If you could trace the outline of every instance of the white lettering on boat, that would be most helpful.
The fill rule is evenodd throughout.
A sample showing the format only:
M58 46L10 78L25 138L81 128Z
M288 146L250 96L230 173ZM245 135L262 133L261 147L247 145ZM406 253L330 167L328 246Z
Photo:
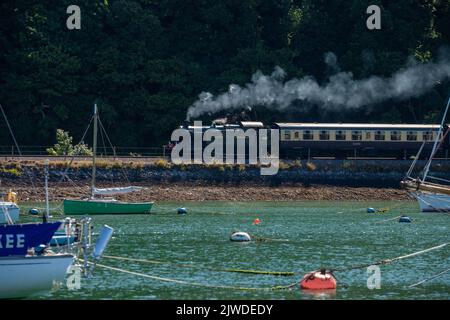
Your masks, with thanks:
M7 249L20 248L24 248L25 244L25 234L0 234L0 249L4 249L3 248Z

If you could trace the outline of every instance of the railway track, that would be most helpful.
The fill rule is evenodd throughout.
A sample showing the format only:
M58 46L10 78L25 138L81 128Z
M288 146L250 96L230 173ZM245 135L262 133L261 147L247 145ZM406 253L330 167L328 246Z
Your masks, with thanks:
M84 156L70 157L59 156L39 155L23 155L21 156L1 155L0 160L7 161L45 161L47 158L51 161L69 161L73 159L78 162L85 161L92 161L91 157ZM100 161L104 160L107 161L137 162L142 162L151 163L161 159L165 159L167 160L169 159L162 156L137 156L133 157L127 156L105 156L103 157L98 157L97 160Z

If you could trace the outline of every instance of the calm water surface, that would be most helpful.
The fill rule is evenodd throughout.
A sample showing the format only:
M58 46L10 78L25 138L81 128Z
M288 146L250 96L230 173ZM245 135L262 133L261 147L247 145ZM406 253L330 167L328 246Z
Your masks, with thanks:
M104 223L115 228L115 235L105 253L107 255L152 260L160 263L144 263L103 259L102 264L159 277L207 285L212 287L195 286L140 277L98 267L91 278L82 280L80 290L73 291L63 288L35 297L39 299L450 299L450 273L415 288L406 288L410 285L448 268L450 264L448 247L387 265L381 266L381 290L367 290L367 270L363 269L336 273L338 288L335 292L310 294L300 291L298 285L289 290L268 291L215 288L221 286L264 288L295 283L308 271L321 267L340 268L400 256L444 243L449 241L448 228L450 216L443 214L421 214L415 202L247 202L243 203L229 202L167 202L156 204L151 215L109 216L94 216L93 220L97 231ZM229 241L229 233L236 230L245 231L270 240L262 242L234 243ZM295 276L254 275L221 271L224 269L241 269L296 272ZM386 220L406 213L415 221L409 224ZM385 214L366 214L366 207L393 208ZM181 206L187 207L188 215L178 215L175 210ZM251 224L256 217L263 221L258 225ZM35 204L22 204L23 210Z

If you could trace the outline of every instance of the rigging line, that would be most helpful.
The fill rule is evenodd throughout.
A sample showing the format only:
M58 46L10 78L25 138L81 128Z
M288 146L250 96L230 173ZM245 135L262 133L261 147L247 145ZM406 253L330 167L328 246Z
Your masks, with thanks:
M15 137L11 127L8 119L1 104L0 105L0 109L2 113L8 128L11 136L17 149L20 156L22 157L22 153L20 148ZM30 173L26 168L25 166L25 171L27 175L30 180L34 193L37 194L37 191L32 177Z
M101 132L103 131L112 150L113 151L114 159L117 157L115 149L108 135L100 118L101 117L98 117L98 121L100 125ZM130 183L127 172L125 170L123 167L123 165L121 165L120 168L121 172L127 183Z
M124 269L108 266L101 264L95 264L89 261L88 263L102 268L116 271L133 275L147 278L155 280L193 286L202 287L221 289L226 289L248 291L265 291L284 290L289 289L297 285L297 283L293 283L288 285L284 285L269 287L247 287L235 286L217 285L186 281L177 279L161 277L147 274L140 273Z
M422 169L421 173L422 175L425 171L426 173L427 174L423 176L422 181L425 181L431 166L431 163L434 157L437 153L439 149L444 141L450 130L450 128L446 130L446 131L439 143L439 144L435 150L434 151L434 147L429 159L428 160L424 168ZM438 141L437 139L436 141Z
M449 214L449 212L445 210L441 209L435 207L430 203L416 194L415 197L420 200L424 202L424 203L432 208L438 212L442 214L446 214L445 215ZM450 201L443 199L439 199L442 200L449 202ZM414 198L414 195L413 196Z
M450 200L448 199L442 198L438 200L445 202L450 203ZM423 200L423 198L420 199Z
M349 271L352 270L366 268L373 265L380 265L392 263L392 262L412 257L429 252L435 250L442 248L448 245L448 243L444 243L427 249L422 250L409 254L393 258L380 260L376 262L368 264L352 266L347 268L337 269L332 269L333 272Z
M450 131L450 128L448 128L442 137L437 148L436 149L432 154L429 161L429 166L431 165L431 162L434 157L437 153L439 149L442 145L445 140L445 139ZM431 168L428 168L428 169L429 170Z
M441 181L444 182L450 182L450 180L449 180L442 178L431 176L429 174L428 178Z
M16 140L9 122L7 117L1 104L0 105L0 109L2 113L8 128L11 135L14 143L17 149L20 156L22 156L22 154L18 144Z
M435 140L433 148L429 159L425 168L424 173L422 180L423 181L425 180L428 174L428 172L430 168L432 160L437 149L436 150L437 143L438 145L439 138L442 132L445 121L450 105L450 98L449 96L446 108L443 115L440 127L438 132L437 139ZM450 130L450 128L446 131ZM444 140L443 138L442 142Z
M425 145L427 141L424 141L421 146L419 150L406 175L407 178L410 177L411 174L415 167L418 160L419 159Z
M65 170L62 174L62 176L59 182L60 184L65 178L70 179L67 177L67 173L71 166L76 156L77 155L73 155L71 159L67 165ZM79 143L84 142L84 139L92 123L94 117L92 116L89 123L84 132L82 138L81 138Z
M108 157L108 153L107 151L105 142L104 137L103 130L99 130L100 132L101 139L104 151L104 157Z
M7 209L6 205L2 205L2 211L5 217L5 219L8 223L8 225L13 225L14 223L8 211L8 207Z
M436 274L431 277L425 279L409 286L407 287L410 288L415 287L424 283L432 280L437 278L442 275L450 271L450 268L447 269L442 271L437 274Z

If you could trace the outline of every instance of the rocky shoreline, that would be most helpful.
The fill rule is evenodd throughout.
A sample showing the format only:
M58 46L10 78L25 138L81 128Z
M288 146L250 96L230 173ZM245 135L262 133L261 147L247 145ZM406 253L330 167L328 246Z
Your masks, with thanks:
M134 201L305 201L309 200L354 201L368 201L411 200L407 193L399 188L399 182L410 165L410 161L380 160L376 161L362 160L355 161L325 160L281 162L278 174L274 176L261 176L259 167L246 165L175 165L162 159L150 162L132 161L128 162L99 160L96 175L97 187L117 187L131 185L144 186L146 189L139 192L117 197L121 200ZM40 201L44 200L44 161L11 159L0 161L0 192L12 189L18 192L20 200ZM50 163L49 178L50 200L61 200L65 198L82 198L90 195L91 165L90 161L79 161L71 163L52 159ZM450 165L448 161L436 162L432 168L434 176L449 179Z
M146 188L142 191L116 197L121 200L132 201L313 201L385 201L394 200L405 201L411 199L404 190L392 188L346 187L315 185L308 186L298 185L269 186L249 184L234 185L218 184L184 183L167 183L159 184L131 183ZM65 198L82 198L87 196L90 191L89 183L51 183L49 189L50 201L59 201ZM34 188L28 184L8 184L2 183L1 188L2 192L11 188L17 192L20 201L41 201L45 199L44 187L39 182ZM123 183L101 183L97 187L116 187L123 186Z

